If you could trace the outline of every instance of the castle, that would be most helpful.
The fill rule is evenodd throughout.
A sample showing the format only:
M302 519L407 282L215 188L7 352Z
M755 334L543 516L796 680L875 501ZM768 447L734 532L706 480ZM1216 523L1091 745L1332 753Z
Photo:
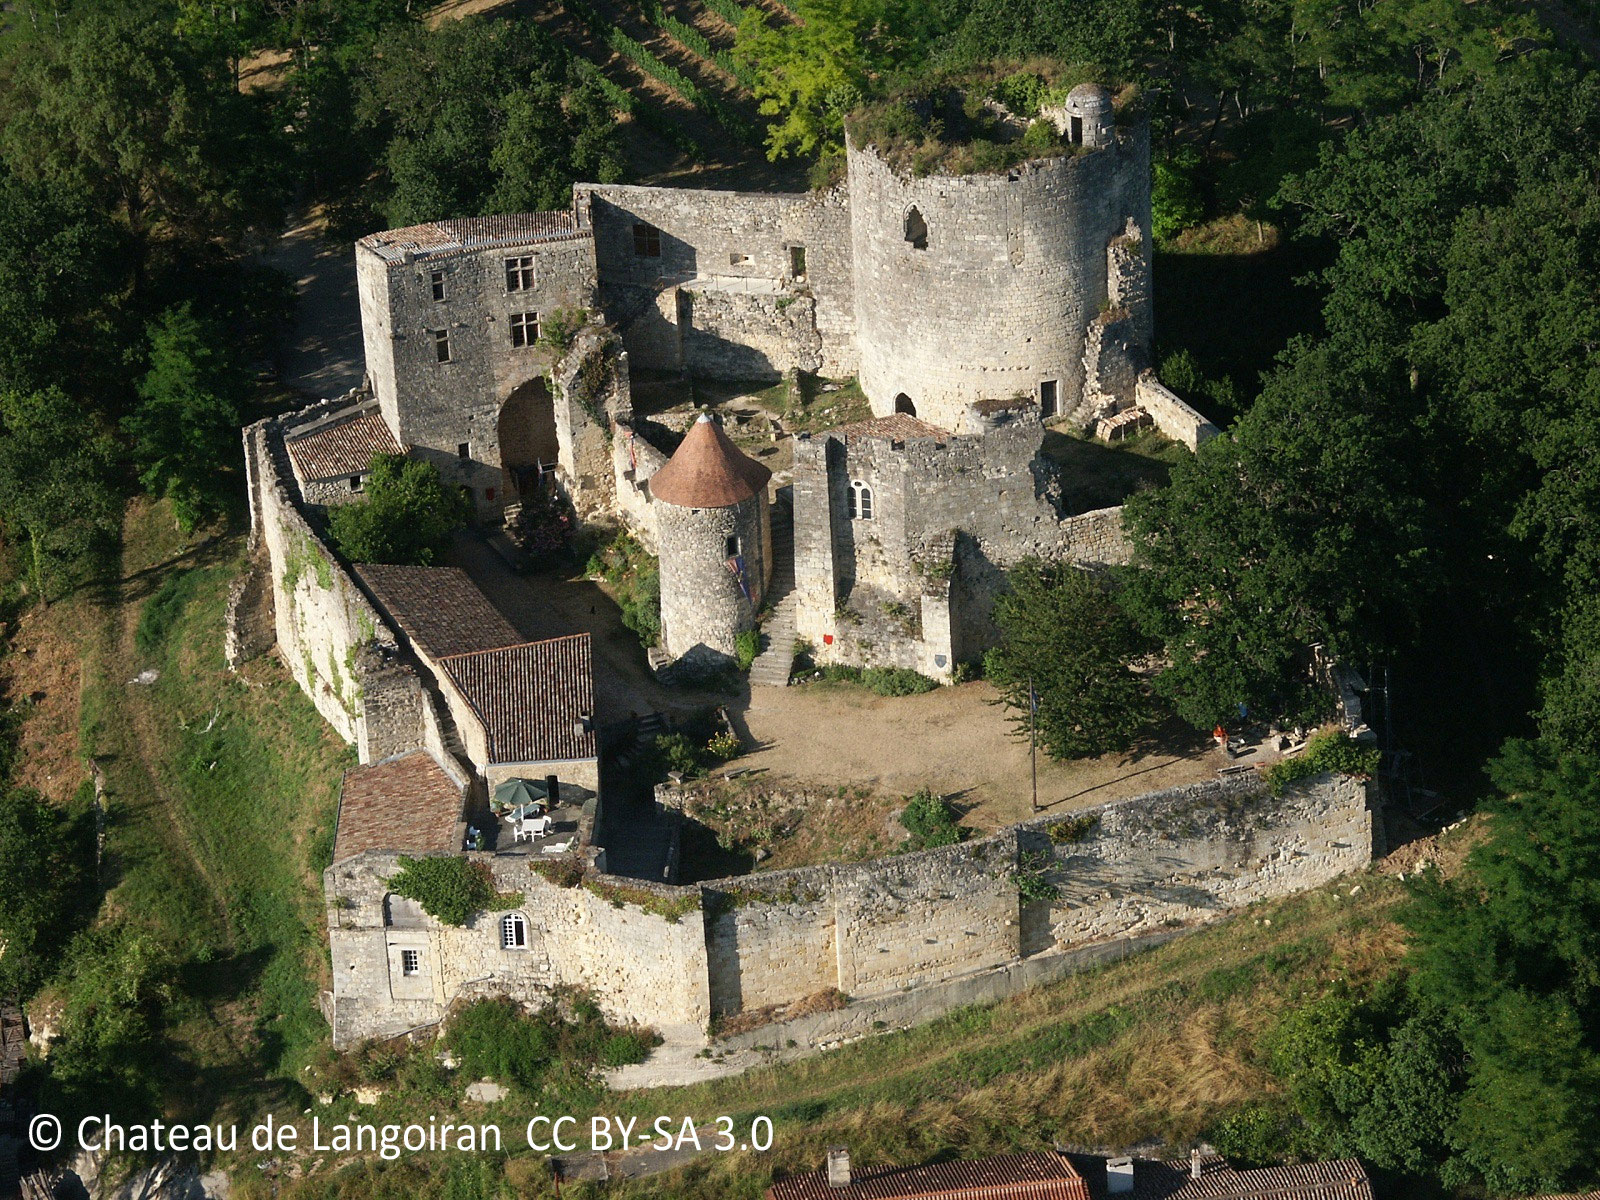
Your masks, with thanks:
M893 169L873 144L848 147L845 182L823 192L779 195L577 184L571 211L444 221L371 235L356 245L361 313L371 391L393 443L433 462L491 518L554 479L582 517L623 518L662 556L664 651L673 658L731 656L737 634L754 626L774 568L765 483L697 490L683 483L691 473L753 478L761 470L718 434L691 433L680 453L696 457L695 470L673 470L633 419L629 368L741 381L769 381L797 373L858 377L874 419L797 442L791 500L780 520L792 523L793 624L823 660L904 666L942 680L993 640L987 613L999 570L1029 553L1099 563L1124 556L1115 512L1064 514L1039 449L1044 421L1082 426L1136 405L1165 431L1192 446L1214 430L1148 373L1151 315L1148 127L1118 127L1107 90L1085 83L1052 112L1069 150L994 174L912 177ZM596 318L567 350L540 333L582 311Z
M1151 318L1148 128L1119 120L1106 90L1085 84L1044 115L1067 139L1062 151L989 174L908 176L872 143L849 145L844 182L819 193L773 195L577 184L571 211L452 220L369 235L355 246L368 381L361 389L244 431L254 552L229 601L227 658L233 664L272 648L360 761L343 779L332 866L323 875L334 980L323 1001L337 1045L429 1027L462 997L497 994L535 1002L561 985L586 988L610 1017L654 1024L679 1043L702 1041L711 1021L840 993L860 1001L783 1027L801 1050L1027 987L1252 900L1316 884L1370 860L1375 832L1366 784L1326 777L1280 803L1238 776L1016 825L986 838L915 855L677 886L673 789L659 792L663 862L624 874L607 843L604 727L589 634L528 641L459 569L344 563L323 537L326 510L361 496L373 455L403 453L433 462L487 523L556 497L584 523L624 525L660 558L662 644L652 662L723 663L759 623L781 663L752 683L787 683L793 637L809 640L819 661L907 667L944 681L995 639L989 615L1006 567L1029 555L1090 564L1127 560L1118 508L1071 512L1057 466L1041 453L1047 423L1106 430L1148 422L1192 449L1216 431L1148 370ZM792 465L776 476L702 412L675 443L633 405L633 370L748 381L810 375L858 377L872 417L792 440ZM449 927L389 889L403 856L457 856L483 865L504 905ZM537 792L555 811L555 834L535 847L489 804L506 789ZM1056 900L1030 899L1019 878L1044 878Z

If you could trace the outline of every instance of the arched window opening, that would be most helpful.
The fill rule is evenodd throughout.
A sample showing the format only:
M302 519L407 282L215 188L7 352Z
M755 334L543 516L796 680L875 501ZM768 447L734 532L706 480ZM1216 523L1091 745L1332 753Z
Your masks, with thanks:
M894 412L912 416L916 416L916 406L909 396L904 393L900 393L896 396L894 404Z
M851 519L869 520L873 518L873 495L870 487L862 481L852 481L850 485L847 506L848 514Z
M914 206L906 214L904 224L904 234L905 240L914 250L926 250L928 245L929 229L919 209Z
M507 950L527 948L526 922L520 914L508 914L501 920L501 938L502 948Z

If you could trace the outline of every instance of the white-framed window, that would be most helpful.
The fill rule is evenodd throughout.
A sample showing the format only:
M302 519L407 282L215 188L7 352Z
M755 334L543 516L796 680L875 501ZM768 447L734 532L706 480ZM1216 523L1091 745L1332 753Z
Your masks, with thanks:
M444 329L439 329L432 332L437 363L447 363L451 361L451 355L449 331Z
M421 964L420 951L415 949L402 949L401 954L402 975L407 976L415 976L421 973Z
M872 489L863 481L852 481L849 486L847 507L848 515L851 519L870 520L874 515Z
M445 275L444 270L435 270L430 272L430 285L433 302L443 302L446 298Z
M519 914L507 914L500 922L502 950L524 949L527 947L527 932L525 919Z
M535 260L534 256L507 257L505 264L506 287L508 292L531 291L536 286Z
M540 331L538 314L533 312L511 314L509 318L510 337L513 348L522 348L531 346L538 340Z

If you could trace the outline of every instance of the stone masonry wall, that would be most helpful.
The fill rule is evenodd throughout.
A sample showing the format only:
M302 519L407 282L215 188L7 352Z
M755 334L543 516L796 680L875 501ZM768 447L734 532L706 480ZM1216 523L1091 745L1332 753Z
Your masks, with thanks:
M789 371L819 372L823 365L823 340L815 325L815 298L774 288L736 286L721 280L699 280L678 288L683 368L696 377L736 380L776 380Z
M757 359L733 353L733 347L750 346L778 372L807 361L825 375L841 377L855 373L855 311L848 199L843 188L804 194L767 194L581 183L574 188L579 221L591 228L607 318L622 330L630 353L640 367L677 370L689 363L714 374L740 373ZM796 299L781 313L767 300L742 314L732 311L742 303L731 298L741 289ZM659 257L636 254L634 227L643 223L659 231ZM685 312L675 289L694 280ZM713 353L712 340L723 343L723 352Z
M1219 428L1158 381L1152 372L1145 372L1137 383L1135 397L1137 404L1149 413L1157 429L1166 436L1185 445L1193 452L1202 444L1219 434Z
M692 509L659 502L655 503L656 529L661 552L661 608L663 647L675 657L735 654L737 634L754 627L770 573L770 517L765 492L725 508ZM726 540L735 536L745 560L748 598L727 566Z

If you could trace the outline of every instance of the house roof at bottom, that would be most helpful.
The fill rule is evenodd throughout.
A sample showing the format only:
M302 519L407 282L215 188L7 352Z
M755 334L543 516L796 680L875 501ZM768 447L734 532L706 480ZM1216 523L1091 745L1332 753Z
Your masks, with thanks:
M1140 1161L1135 1165L1135 1200L1375 1200L1367 1173L1357 1160L1351 1159L1244 1170L1236 1170L1218 1155L1203 1158L1201 1177L1191 1178L1189 1160L1177 1160L1163 1163Z
M343 777L333 861L338 862L368 850L394 850L418 852L455 850L455 829L463 814L463 794L427 752L419 750L349 770Z
M1091 1200L1087 1185L1065 1156L1054 1152L1026 1152L977 1160L949 1162L909 1168L879 1168L855 1172L852 1184L838 1189L828 1185L825 1168L773 1184L767 1195L774 1200L942 1200Z
M402 449L378 410L368 410L348 419L338 421L301 436L286 439L285 444L296 472L302 480L315 481L366 473L375 454L401 454Z
M597 742L594 730L594 686L590 635L586 633L439 659L440 666L483 724L491 763L540 762L597 758Z
M376 564L357 564L354 569L378 603L406 634L416 648L434 659L521 644L525 639L491 603L468 575L459 568Z

